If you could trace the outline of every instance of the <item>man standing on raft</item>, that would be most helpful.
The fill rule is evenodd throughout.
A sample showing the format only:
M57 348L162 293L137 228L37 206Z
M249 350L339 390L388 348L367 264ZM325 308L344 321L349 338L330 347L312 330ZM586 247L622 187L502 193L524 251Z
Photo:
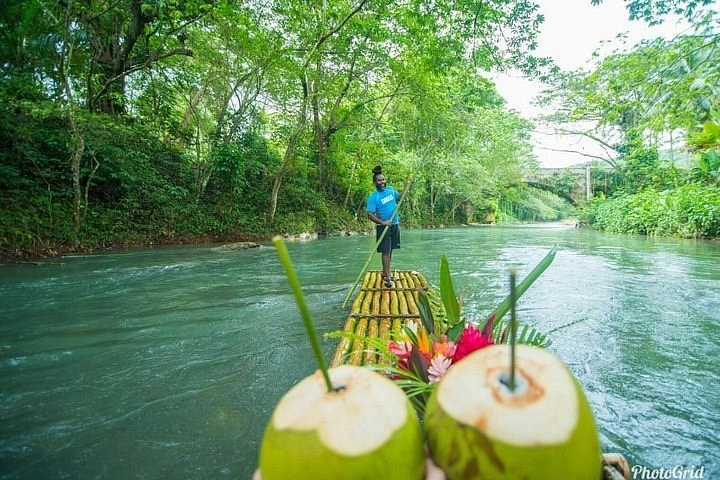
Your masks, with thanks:
M366 208L368 217L376 226L376 241L380 239L386 226L388 230L383 239L377 246L377 252L382 253L382 274L385 286L390 288L395 278L391 276L390 266L392 255L392 250L400 248L400 239L399 218L396 207L401 195L391 186L387 185L381 166L376 166L373 170L373 182L376 189L369 195Z

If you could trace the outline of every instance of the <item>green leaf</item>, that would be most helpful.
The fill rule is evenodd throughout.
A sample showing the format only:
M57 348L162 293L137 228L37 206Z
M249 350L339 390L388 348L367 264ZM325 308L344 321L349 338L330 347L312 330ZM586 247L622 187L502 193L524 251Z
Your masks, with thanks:
M441 260L440 279L440 292L442 301L445 308L446 316L449 325L453 326L460 322L460 309L454 289L451 276L447 257L444 255Z
M418 345L418 340L416 334L407 326L403 326L403 331L408 337L413 345Z
M435 330L434 328L435 324L433 317L432 310L426 293L424 290L420 290L419 292L417 305L422 323L425 328L429 334L433 334Z
M448 340L455 342L457 342L459 339L465 326L465 322L460 322L451 327L448 331Z
M517 287L517 298L520 298L527 290L547 268L551 264L555 257L557 247L555 245L549 252L536 266L530 273ZM507 296L491 315L491 318L494 314L494 321L499 322L505 314L509 311L511 302L510 296Z

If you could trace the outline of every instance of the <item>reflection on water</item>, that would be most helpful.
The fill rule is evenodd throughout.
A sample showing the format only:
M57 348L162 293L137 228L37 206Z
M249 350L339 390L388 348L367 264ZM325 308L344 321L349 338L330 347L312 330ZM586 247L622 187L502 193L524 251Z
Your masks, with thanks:
M0 479L64 478L249 478L255 465L262 431L275 403L288 388L315 369L295 304L272 245L245 251L227 251L216 246L147 250L62 259L63 266L0 265L0 416ZM403 247L394 255L394 268L421 270L431 283L437 284L440 256L447 254L458 291L465 287L465 313L482 320L507 293L507 270L517 266L521 278L557 243L556 261L520 301L519 318L550 334L553 350L568 364L584 386L599 423L604 451L620 451L636 464L654 468L705 466L705 478L720 477L719 453L720 376L715 367L720 349L720 247L719 242L657 239L602 234L555 225L403 231ZM347 313L339 308L374 243L371 237L344 237L288 245L320 334L339 328ZM328 357L335 344L324 342Z

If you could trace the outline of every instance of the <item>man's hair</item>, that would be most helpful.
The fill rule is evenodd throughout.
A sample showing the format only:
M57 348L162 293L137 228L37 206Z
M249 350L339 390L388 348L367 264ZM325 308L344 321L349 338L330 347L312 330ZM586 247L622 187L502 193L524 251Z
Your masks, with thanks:
M373 181L374 183L377 177L377 176L383 173L382 171L382 167L379 165L377 166L375 166L372 171L373 173Z

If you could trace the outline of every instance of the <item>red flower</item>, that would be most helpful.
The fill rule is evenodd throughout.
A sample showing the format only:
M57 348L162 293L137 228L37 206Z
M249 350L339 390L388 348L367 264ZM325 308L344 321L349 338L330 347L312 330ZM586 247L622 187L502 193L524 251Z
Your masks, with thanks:
M452 361L455 363L471 353L479 349L493 344L492 339L483 335L474 325L467 323L458 341L456 351Z

